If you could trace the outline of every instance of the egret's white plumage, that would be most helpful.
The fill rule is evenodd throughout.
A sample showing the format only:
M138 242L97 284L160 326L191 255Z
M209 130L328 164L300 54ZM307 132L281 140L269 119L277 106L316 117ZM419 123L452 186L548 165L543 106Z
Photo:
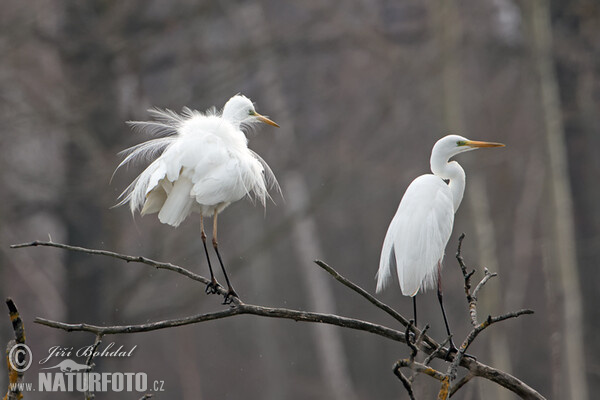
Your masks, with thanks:
M449 135L437 141L433 148L430 161L432 173L420 176L409 185L391 222L384 240L377 277L377 292L381 291L392 278L392 267L396 268L402 295L414 296L421 290L426 290L435 286L446 246L451 234L455 214L461 203L465 186L465 173L461 166L455 161L448 162L451 157L462 152L484 147L494 147L503 146L503 144L473 141L457 135Z
M435 287L437 275L436 265L443 257L444 249L451 233L454 217L452 196L448 185L440 178L430 174L417 177L408 188L388 229L383 245L377 283L377 292L381 291L391 279L392 275L391 268L396 267L401 290L403 295L414 296L420 288L424 290Z
M119 205L129 203L132 213L140 209L142 215L158 212L160 222L176 227L193 211L205 216L214 216L230 204L247 195L253 196L265 206L269 187L278 185L270 168L258 155L248 148L248 141L242 129L258 122L265 122L277 126L272 121L256 113L252 102L244 96L236 95L226 103L221 114L213 108L204 113L184 108L182 115L169 110L150 110L153 121L135 121L129 123L135 128L159 137L129 148L123 152L126 156L119 167L142 158L149 158L161 153L131 184L123 193Z
M237 295L229 280L218 249L217 232L217 216L225 207L247 195L259 200L265 207L268 196L268 189L272 186L279 187L271 169L258 155L248 148L248 141L243 130L250 128L258 122L279 126L268 118L257 113L251 100L239 94L228 100L220 114L213 108L203 113L185 107L181 115L169 110L154 109L149 111L155 120L130 122L133 128L157 137L123 151L125 158L117 168L140 159L157 157L128 187L121 195L122 199L118 205L129 203L132 214L138 209L142 215L156 213L162 223L177 227L192 211L200 214L201 236L208 263L211 279L206 289L206 293L217 293L220 286L215 278L207 248L203 216L213 216L213 245L228 286L224 304L231 302Z

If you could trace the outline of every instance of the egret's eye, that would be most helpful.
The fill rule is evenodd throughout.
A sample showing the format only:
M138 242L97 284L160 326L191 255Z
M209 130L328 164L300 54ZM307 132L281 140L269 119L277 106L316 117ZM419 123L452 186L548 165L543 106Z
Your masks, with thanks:
M464 146L466 145L466 141L457 141L457 146Z
M251 109L248 111L248 115L255 115L255 111Z

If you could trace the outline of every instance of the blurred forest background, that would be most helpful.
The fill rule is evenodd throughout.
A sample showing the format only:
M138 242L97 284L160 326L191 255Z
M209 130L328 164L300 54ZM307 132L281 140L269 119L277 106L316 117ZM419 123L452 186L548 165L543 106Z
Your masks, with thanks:
M146 109L155 106L180 111L183 106L204 110L240 92L255 100L258 111L272 117L282 128L262 127L250 137L250 147L264 157L279 178L283 193L265 211L245 200L230 206L220 218L220 246L237 291L245 302L341 314L397 327L394 320L333 280L311 262L319 257L373 294L382 239L405 189L414 177L427 172L432 144L448 132L507 144L505 149L475 151L457 158L467 172L466 192L447 251L444 273L445 301L456 340L461 341L470 328L460 272L454 258L458 234L466 232L463 255L482 277L483 266L500 274L481 292L481 315L531 307L537 313L495 326L480 337L469 351L481 361L514 374L549 398L585 399L600 390L600 268L600 156L600 3L596 0L546 1L353 0L344 2L229 1L10 0L3 2L0 22L0 295L13 297L25 321L28 342L37 358L25 378L37 382L37 362L53 345L76 347L94 343L91 335L56 331L33 324L34 317L100 324L141 323L221 309L220 298L204 295L204 287L166 271L52 249L9 250L10 244L51 237L54 241L170 261L207 276L197 216L176 230L160 224L155 216L132 219L126 207L111 209L119 194L144 166L119 171L111 182L119 151L147 138L130 130L124 121L147 119ZM95 360L99 371L140 371L165 382L166 393L154 398L205 399L408 398L390 366L408 353L406 347L367 333L245 316L163 331L105 338L104 343L138 347L131 359ZM443 323L434 292L419 297L419 322L431 324L433 337L444 340ZM463 399L513 399L513 394L483 381L473 381L455 397ZM379 297L407 316L412 315L411 301L393 287ZM417 378L417 393L430 399L438 388L426 376ZM4 344L12 334L8 316L0 326ZM132 394L107 393L96 398L132 398ZM0 373L0 387L6 388L6 374ZM57 393L53 398L81 398ZM26 398L45 398L35 392Z

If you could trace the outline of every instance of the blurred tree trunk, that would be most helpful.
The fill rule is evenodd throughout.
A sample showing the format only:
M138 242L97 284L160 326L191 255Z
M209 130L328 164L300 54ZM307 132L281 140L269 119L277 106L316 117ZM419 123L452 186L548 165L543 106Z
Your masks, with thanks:
M62 211L67 231L67 242L83 246L97 247L107 240L104 229L106 204L103 198L96 197L94 188L100 185L108 185L107 177L103 174L104 154L114 141L120 129L114 123L118 116L115 88L116 78L110 73L112 57L107 38L102 33L109 31L104 0L84 2L64 2L64 23L59 45L62 64L68 80L64 85L68 95L68 122L66 126L68 133L66 179ZM67 320L100 321L106 306L104 287L107 270L98 265L101 261L73 252L66 254L67 276Z
M600 270L596 265L600 255L600 210L597 203L600 198L600 158L597 153L600 146L600 123L600 80L598 76L600 69L600 48L597 41L600 36L600 1L574 0L573 1L552 3L552 24L555 60L564 121L565 143L567 147L573 200L573 209L576 231L576 242L580 275L585 278L580 279L583 299L583 319L587 361L588 389L589 393L597 393L600 389L600 375L594 355L600 353L600 344L596 339L600 318L598 282L600 282Z
M468 84L462 80L461 52L465 50L460 46L462 34L461 18L459 11L454 3L441 0L437 0L431 3L431 10L434 23L436 37L440 52L441 68L443 121L448 132L468 136L464 117L462 88ZM495 242L494 224L490 213L485 180L476 175L467 179L463 208L468 208L472 219L478 254L478 264L485 266L493 272L498 272L498 267ZM511 372L510 353L505 330L501 327L488 334L490 354L494 366L505 371ZM493 314L499 313L500 307L498 286L491 283L482 294L482 300L490 307L486 312ZM506 391L493 385L480 381L481 390L485 392L487 399L508 399L509 395ZM470 160L462 160L468 173Z
M312 260L323 254L318 241L318 231L316 223L313 218L306 216L304 211L309 207L309 193L303 178L299 173L289 172L284 178L284 189L288 197L287 210L289 214L299 216L293 228L293 242L301 268L301 273L308 296L309 309L317 310L327 314L336 314L336 303L332 292L331 281L318 269L313 264ZM322 324L316 324L311 327L314 333L318 359L322 369L322 373L331 398L352 400L356 398L348 369L341 336L335 327Z
M564 339L563 357L561 357L563 368L563 376L567 377L567 393L562 397L584 400L588 398L587 386L585 378L585 359L583 345L582 301L576 252L571 189L569 176L566 146L559 93L552 50L553 43L550 19L550 3L546 0L534 0L529 4L529 15L531 23L534 60L539 80L539 92L549 163L548 179L549 189L549 205L546 209L546 219L550 229L544 249L548 252L546 256L552 279L559 280L553 284L558 290L563 305L561 326Z

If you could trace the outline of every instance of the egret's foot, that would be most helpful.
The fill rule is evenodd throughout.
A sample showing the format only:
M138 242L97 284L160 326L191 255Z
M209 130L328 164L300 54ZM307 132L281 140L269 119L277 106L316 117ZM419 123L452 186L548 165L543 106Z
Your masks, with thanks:
M225 296L223 304L225 305L232 304L234 298L238 298L239 300L239 297L233 288L230 287L228 291Z
M458 350L455 345L451 342L448 350L445 357L446 361L452 361L457 354L458 354Z
M450 336L449 344L449 348L447 353L446 354L446 358L445 356L446 361L452 361L454 358L458 353L458 349L455 345L451 337Z
M221 288L221 285L213 278L211 282L208 283L205 289L205 293L208 294L216 294L218 293L218 289Z
M446 361L452 361L457 354L458 354L458 350L452 341L451 340L449 349L446 355ZM463 358L465 357L470 358L474 360L477 358L467 353L463 353Z

